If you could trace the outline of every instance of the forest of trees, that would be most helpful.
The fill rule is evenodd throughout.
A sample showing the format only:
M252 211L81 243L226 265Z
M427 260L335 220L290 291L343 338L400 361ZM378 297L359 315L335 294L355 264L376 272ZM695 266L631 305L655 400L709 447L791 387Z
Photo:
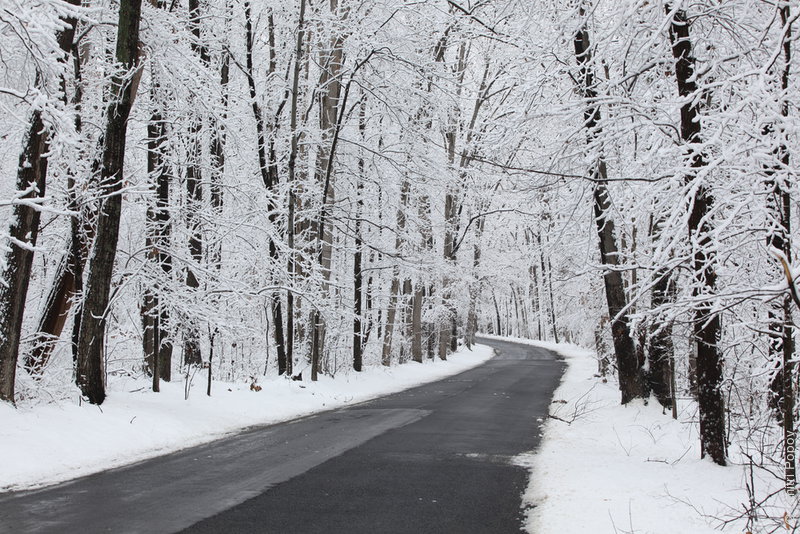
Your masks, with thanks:
M792 224L798 223L798 66L793 54L799 10L782 1L512 0L265 0L1 0L0 84L3 245L0 263L0 400L46 402L80 393L86 401L101 405L112 376L148 376L156 393L162 381L181 380L200 369L212 378L233 381L278 374L309 380L369 366L446 357L461 344L472 345L478 332L597 345L601 372L617 374L623 403L650 396L673 412L677 399L695 399L703 455L724 466L733 447L779 469L791 490L794 473L793 449L796 415Z

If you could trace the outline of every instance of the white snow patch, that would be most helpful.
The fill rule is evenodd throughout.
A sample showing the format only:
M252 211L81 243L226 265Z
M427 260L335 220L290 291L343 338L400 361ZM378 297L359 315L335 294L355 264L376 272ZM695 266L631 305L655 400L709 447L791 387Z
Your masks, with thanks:
M647 405L640 401L621 406L617 385L611 382L605 383L597 376L597 361L593 352L576 346L535 341L527 343L551 349L564 356L569 365L555 394L548 419L543 426L543 438L539 449L517 456L513 462L530 470L529 484L523 496L527 532L539 534L632 533L640 534L705 533L719 532L721 521L741 512L741 502L747 502L744 477L746 471L740 466L720 467L707 460L699 460L700 448L695 423L690 420L695 415L694 406L686 405L678 420L673 420L654 399ZM739 525L730 525L731 532L740 532Z
M196 376L188 401L184 399L184 381L179 378L171 383L162 383L160 394L151 393L143 380L112 383L109 396L102 406L61 403L15 409L6 403L0 403L0 490L6 491L38 487L132 463L217 439L250 426L276 423L318 412L354 404L456 374L482 364L495 354L489 346L475 345L472 351L463 349L441 361L410 362L399 366L370 368L361 373L338 374L336 378L321 376L319 382L291 381L278 377L260 381L261 391L251 391L248 384L213 382L212 397L206 397L204 377Z

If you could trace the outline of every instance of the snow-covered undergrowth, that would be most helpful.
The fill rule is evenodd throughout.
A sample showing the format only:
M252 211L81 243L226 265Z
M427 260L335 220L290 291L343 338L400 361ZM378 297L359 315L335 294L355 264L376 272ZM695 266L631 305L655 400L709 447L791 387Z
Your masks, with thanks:
M747 524L748 493L745 486L752 482L761 493L780 491L782 483L770 475L756 469L751 479L750 469L740 461L741 451L731 450L731 466L721 467L701 458L694 402L680 402L679 418L674 421L653 398L647 405L640 401L621 407L616 381L603 382L597 375L597 363L594 353L573 345L533 342L528 343L558 351L569 364L551 405L550 416L543 426L543 438L539 449L519 456L516 461L530 470L531 476L523 498L527 532L539 534L623 533L652 534L770 531L781 523L763 517L755 523ZM786 508L785 524L794 527L791 498L785 495L773 504L769 514L779 518L784 514L774 506Z
M493 356L493 349L477 344L472 351L462 349L444 361L411 362L390 368L372 367L361 373L338 374L335 379L323 375L316 383L275 378L259 381L260 391L251 391L249 384L213 382L212 398L205 395L204 376L196 376L187 401L184 397L184 379L162 384L160 394L151 393L145 380L117 379L109 384L109 396L102 406L64 402L15 409L5 403L0 403L0 490L30 488L49 484L123 465L217 439L252 425L269 424L356 403L456 374L481 364Z

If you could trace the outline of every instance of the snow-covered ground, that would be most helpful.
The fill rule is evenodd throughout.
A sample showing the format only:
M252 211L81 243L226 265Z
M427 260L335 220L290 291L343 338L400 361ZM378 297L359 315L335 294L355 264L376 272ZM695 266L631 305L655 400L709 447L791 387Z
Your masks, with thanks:
M718 532L724 521L741 514L748 499L745 484L746 469L740 465L721 467L701 458L693 404L682 405L678 420L673 420L653 399L648 405L636 401L625 407L620 405L617 384L612 381L605 383L596 376L597 362L593 353L577 346L504 338L553 349L565 357L568 367L551 405L550 417L543 426L543 439L539 449L518 457L516 462L530 469L531 477L523 498L528 532L540 534L629 533L643 534L704 533ZM724 531L745 532L743 520L737 520Z
M322 375L317 383L294 381L277 378L259 381L260 391L251 391L248 384L213 383L212 397L206 397L204 376L198 374L194 379L188 400L184 400L184 380L161 384L162 392L154 395L143 381L117 381L110 384L110 395L101 407L76 403L59 403L14 409L6 403L0 403L0 491L41 486L116 467L217 439L249 426L274 423L360 402L453 375L481 364L493 356L493 349L477 344L472 351L462 349L444 361L411 362L390 368L370 368L361 373L340 374L334 379Z

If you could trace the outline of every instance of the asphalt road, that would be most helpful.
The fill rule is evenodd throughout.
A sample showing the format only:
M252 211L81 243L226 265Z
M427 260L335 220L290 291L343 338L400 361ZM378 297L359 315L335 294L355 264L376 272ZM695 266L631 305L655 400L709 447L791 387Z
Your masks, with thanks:
M480 367L443 380L348 408L271 426L254 428L230 438L37 491L0 494L0 533L221 533L346 534L421 533L494 534L521 531L521 495L527 483L527 470L510 463L515 455L535 448L539 442L537 418L544 418L564 365L547 350L505 342L482 340L496 349L499 355Z

